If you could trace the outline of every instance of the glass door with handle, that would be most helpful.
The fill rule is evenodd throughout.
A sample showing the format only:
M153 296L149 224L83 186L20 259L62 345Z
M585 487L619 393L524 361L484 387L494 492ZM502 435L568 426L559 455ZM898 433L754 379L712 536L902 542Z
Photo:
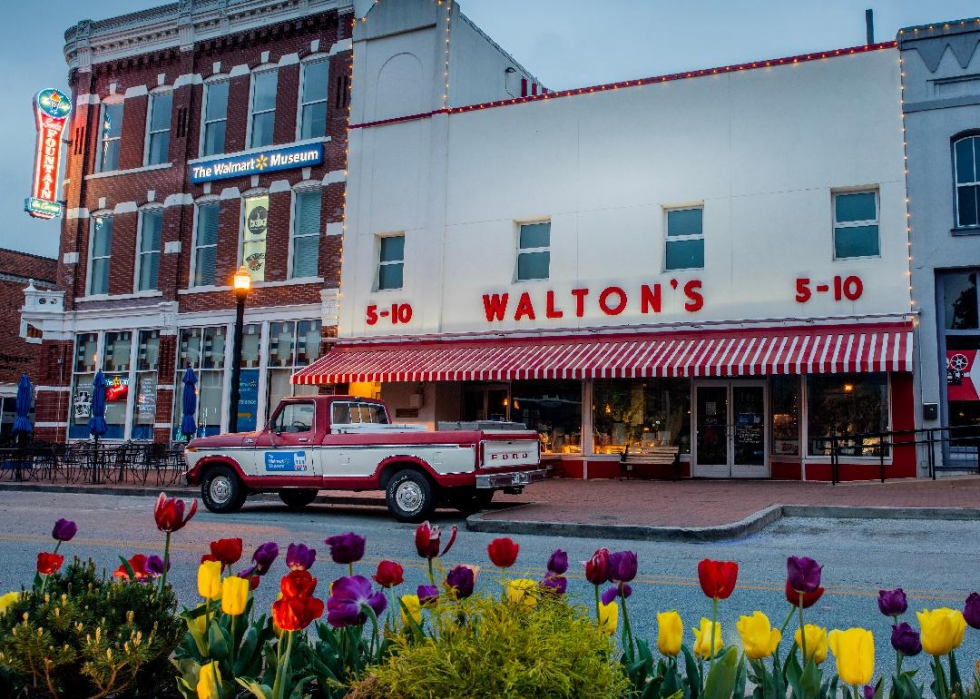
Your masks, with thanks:
M766 382L724 381L695 382L695 436L692 456L694 476L723 478L738 477L768 477L768 434Z

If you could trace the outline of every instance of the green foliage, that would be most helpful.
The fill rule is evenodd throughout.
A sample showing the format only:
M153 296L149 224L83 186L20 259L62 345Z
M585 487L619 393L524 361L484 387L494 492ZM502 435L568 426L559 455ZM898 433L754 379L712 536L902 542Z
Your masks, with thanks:
M568 605L564 599L545 595L532 610L526 611L514 604L504 604L484 594L458 602L438 605L431 612L430 630L426 636L413 632L403 633L393 639L392 655L352 689L350 697L358 699L444 699L588 697L598 699L625 696L629 689L629 681L622 669L612 658L616 650L613 640L601 631L583 608Z
M175 615L176 599L169 588L162 592L152 585L107 579L96 574L94 561L83 562L76 558L64 570L49 577L43 595L38 589L28 590L0 616L0 664L22 675L42 694L53 697L118 697L153 696L157 686L171 684L172 678L168 658L180 639L183 625Z
M389 637L379 641L377 649L374 646L376 639L365 634L362 627L357 626L335 629L324 623L317 623L315 643L301 645L301 651L307 655L306 660L317 681L317 696L321 699L342 699L347 696L350 686L363 677L370 667L381 662L389 653L393 642Z

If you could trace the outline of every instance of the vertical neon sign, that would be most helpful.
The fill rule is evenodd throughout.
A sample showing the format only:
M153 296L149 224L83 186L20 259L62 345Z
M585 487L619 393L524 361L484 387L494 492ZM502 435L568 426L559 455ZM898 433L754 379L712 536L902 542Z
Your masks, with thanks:
M62 139L72 107L69 97L57 89L49 88L38 92L33 102L37 129L37 140L34 173L31 195L25 202L25 210L32 216L44 219L50 219L61 215L61 205L58 199L62 145Z

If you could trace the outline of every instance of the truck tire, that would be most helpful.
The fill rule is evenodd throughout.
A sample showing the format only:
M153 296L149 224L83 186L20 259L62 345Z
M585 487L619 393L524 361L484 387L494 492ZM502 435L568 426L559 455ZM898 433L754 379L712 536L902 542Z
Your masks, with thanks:
M207 469L202 480L201 489L201 497L206 508L211 512L224 514L236 512L241 509L247 497L247 492L245 487L234 470L226 465L217 465Z
M292 488L282 490L278 493L280 500L291 510L298 511L315 501L319 491L316 489L300 489Z
M449 490L447 498L450 506L467 515L474 514L488 508L491 503L496 491L492 490L471 488L461 487L463 488L453 488Z
M386 487L386 501L388 509L398 521L416 523L424 521L435 508L436 504L436 495L435 488L426 476L416 471L407 469L396 472L390 479Z

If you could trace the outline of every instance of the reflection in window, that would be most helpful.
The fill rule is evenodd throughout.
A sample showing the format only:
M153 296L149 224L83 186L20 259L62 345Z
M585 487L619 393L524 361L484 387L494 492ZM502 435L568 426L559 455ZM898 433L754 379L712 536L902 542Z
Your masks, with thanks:
M320 189L300 191L296 193L292 233L291 278L315 277L317 273L318 251L322 195Z
M76 336L76 341L75 364L74 371L77 373L94 373L96 369L98 338L98 333L85 333Z
M253 85L250 148L272 145L274 136L278 75L278 71L272 70L255 74L253 78Z
M598 454L622 453L628 444L631 453L642 453L655 447L680 445L682 453L690 451L690 380L649 378L632 380L595 380L593 391L593 429L594 451Z
M136 263L137 267L137 291L156 290L158 283L163 217L163 208L153 208L142 211L140 215L140 239Z
M98 217L93 219L90 259L90 268L88 277L89 283L89 295L109 294L109 278L113 231L113 217Z
M158 330L144 330L139 332L136 368L136 395L133 403L132 440L153 440L153 426L156 421L156 400L160 334Z
M197 389L198 397L197 416L198 436L217 434L220 430L224 370L224 355L227 331L225 326L200 328L185 328L180 331L175 378L173 435L175 439L180 437L179 428L182 416L182 403L181 398L183 390L182 378L187 367L193 368L198 379Z
M294 385L290 383L290 376L319 357L321 322L317 320L270 322L269 331L267 410L269 415L283 398L294 395L312 395L318 393L318 387Z
M800 377L795 375L776 375L771 377L771 394L770 398L772 407L772 452L773 456L796 456L800 455L799 442L799 407Z
M226 133L228 98L230 81L224 80L206 85L203 147L202 156L207 156L223 153L225 149L225 137Z
M146 164L151 165L161 164L168 161L168 154L170 134L173 92L167 91L150 95L148 138Z
M324 60L305 64L302 71L301 108L300 118L301 122L300 139L306 139L322 137L326 135L328 72L328 63Z
M511 387L511 420L522 423L529 429L537 431L540 437L542 453L557 454L582 453L581 438L582 415L581 408L582 384L578 381L553 381L514 381Z
M220 206L218 202L200 204L197 208L197 217L194 248L194 273L193 286L212 286L215 282L216 260Z
M856 374L811 375L807 377L809 455L831 455L831 445L829 437L835 434L840 438L841 454L853 456L879 456L880 438L873 434L888 430L888 394L887 375L883 373Z
M119 168L119 161L124 105L122 101L109 104L104 104L102 110L102 126L100 130L101 148L98 171L102 172L113 171Z
M132 334L129 330L122 332L107 332L105 336L105 357L103 363L103 371L129 372L130 356L132 344Z
M978 329L978 315L976 277L976 273L964 273L962 274L949 274L943 275L942 279L945 310L945 329L957 330Z

